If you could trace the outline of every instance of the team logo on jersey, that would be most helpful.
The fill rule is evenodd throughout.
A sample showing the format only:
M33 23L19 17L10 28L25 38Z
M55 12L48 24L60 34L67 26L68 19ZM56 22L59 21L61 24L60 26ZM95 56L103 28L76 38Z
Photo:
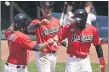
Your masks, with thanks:
M71 39L71 42L76 41L87 42L91 42L93 40L93 36L91 35L81 35L83 36L77 35L73 35Z
M10 34L7 39L11 41L14 41L19 37L13 34Z
M55 28L47 29L43 29L42 33L40 34L43 36L49 34L53 34L58 32L59 31L59 27L53 27Z

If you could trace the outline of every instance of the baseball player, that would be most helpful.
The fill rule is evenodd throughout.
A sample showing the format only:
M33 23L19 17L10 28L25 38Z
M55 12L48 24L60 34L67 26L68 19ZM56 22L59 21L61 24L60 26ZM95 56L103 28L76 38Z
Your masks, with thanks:
M40 8L42 13L42 16L38 18L37 18L31 22L29 26L28 27L28 32L35 32L37 40L37 43L41 43L45 42L50 38L52 38L56 35L60 28L60 24L59 20L53 17L52 15L52 11L54 7L53 6L54 2L50 1L52 2L47 1L44 1L39 3L40 4ZM54 46L55 42L53 45L49 45L44 49L38 52L36 52L36 60L38 71L39 72L53 72L55 71L56 59L56 53L58 49L56 46L55 44ZM35 28L38 27L40 28Z
M90 51L91 43L93 43L96 49L97 54L100 62L100 72L104 72L106 68L105 63L104 56L103 58L103 53L101 45L99 38L98 32L97 31L95 27L91 25L86 25L87 17L88 14L87 13L84 9L79 9L74 12L74 16L71 18L74 19L75 22L73 24L69 24L65 26L62 30L59 31L58 35L57 35L53 38L55 42L61 41L66 38L68 39L68 46L67 51L68 55L69 55L67 59L66 64L65 72L92 72L91 66L90 63L89 55Z
M48 41L41 44L37 44L31 41L30 38L24 33L27 33L26 29L29 23L26 16L24 14L21 13L17 14L14 18L14 22L8 29L5 33L5 36L8 42L9 51L9 55L6 63L5 64L4 68L4 72L28 72L27 68L26 66L28 61L29 53L30 50L34 51L38 51L43 49L44 48L49 44L52 44L53 42L52 38L51 40L50 38Z

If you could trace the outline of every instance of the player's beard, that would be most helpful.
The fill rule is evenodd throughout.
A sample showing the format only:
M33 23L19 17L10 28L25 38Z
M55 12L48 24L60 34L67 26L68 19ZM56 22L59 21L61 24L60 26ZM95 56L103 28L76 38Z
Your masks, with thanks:
M76 25L80 30L83 30L86 26L86 21L81 20L78 24L77 22Z

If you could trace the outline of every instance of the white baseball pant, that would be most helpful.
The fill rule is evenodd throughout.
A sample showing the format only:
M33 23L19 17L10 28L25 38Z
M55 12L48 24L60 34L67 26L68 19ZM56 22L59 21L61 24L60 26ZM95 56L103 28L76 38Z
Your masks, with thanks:
M66 65L65 72L92 72L90 61L89 57L83 58L76 58L75 56L73 57L68 57L66 63Z
M23 65L19 65L22 67L18 68L16 67L18 66L10 63L9 62L7 66L5 63L4 68L4 72L28 72L26 65L24 69L23 67L22 69Z
M38 70L38 72L55 72L56 60L56 53L46 53L40 52L36 52L36 63Z

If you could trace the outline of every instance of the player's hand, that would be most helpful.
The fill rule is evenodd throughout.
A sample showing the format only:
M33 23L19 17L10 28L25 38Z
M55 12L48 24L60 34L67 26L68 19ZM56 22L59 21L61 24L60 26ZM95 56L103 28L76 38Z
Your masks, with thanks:
M39 23L42 25L47 25L51 22L48 21L50 20L44 19Z
M74 19L70 18L69 19L70 24L74 24L76 21Z
M104 65L100 65L100 72L105 72L106 66Z
M99 59L100 61L100 72L104 72L106 69L105 61L103 57Z
M54 42L52 46L53 46L59 49L59 45L60 46L57 42Z
M54 45L54 40L51 38L47 40L48 43L52 45L53 43Z

